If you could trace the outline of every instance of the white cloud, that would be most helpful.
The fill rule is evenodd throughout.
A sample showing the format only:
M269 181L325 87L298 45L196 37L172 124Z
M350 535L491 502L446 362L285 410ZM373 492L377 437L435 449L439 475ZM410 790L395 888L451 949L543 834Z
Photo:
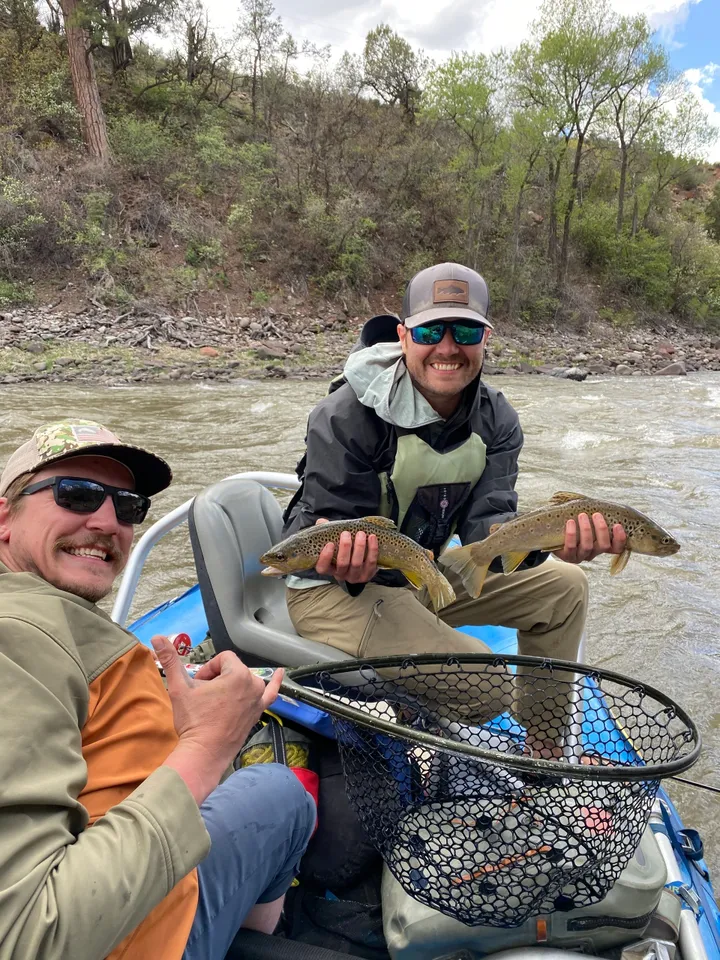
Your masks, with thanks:
M715 104L708 99L709 88L713 85L716 73L720 70L720 65L712 62L702 67L685 70L685 77L693 93L698 99L710 122L717 129L717 138L714 145L709 149L707 159L714 163L720 161L720 111Z
M366 33L380 22L385 22L412 42L423 47L430 55L440 58L453 50L470 49L486 52L503 47L514 48L527 37L529 27L540 9L541 0L376 0L372 4L361 0L305 0L301 5L295 0L275 0L276 13L282 17L286 28L298 38L309 40L318 45L330 44L337 55L344 50L356 52L362 49ZM653 27L661 32L664 42L671 43L674 33L686 20L691 6L702 0L611 0L618 11L628 14L645 13ZM226 32L237 19L238 6L221 0L207 0L212 19L217 27Z

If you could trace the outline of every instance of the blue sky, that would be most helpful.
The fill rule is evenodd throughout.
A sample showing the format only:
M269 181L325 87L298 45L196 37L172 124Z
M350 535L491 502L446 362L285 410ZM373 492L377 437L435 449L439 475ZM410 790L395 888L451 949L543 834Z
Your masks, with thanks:
M669 52L672 65L674 69L685 74L694 92L703 105L711 121L718 130L719 135L714 147L710 148L708 159L718 162L720 158L720 0L701 0L683 6L676 20L667 26L661 24L657 37L664 42Z
M720 0L702 0L698 3L694 3L688 8L685 21L677 24L667 42L675 69L682 70L697 68L713 62L720 62ZM720 105L720 83L715 92L713 102Z

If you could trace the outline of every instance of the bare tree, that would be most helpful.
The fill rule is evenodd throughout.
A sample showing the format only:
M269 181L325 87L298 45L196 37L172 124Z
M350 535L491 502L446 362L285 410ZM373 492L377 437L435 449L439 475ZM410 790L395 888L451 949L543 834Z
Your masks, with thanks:
M620 146L620 179L618 191L618 205L616 225L616 233L620 235L623 225L627 180L632 150L644 131L651 122L655 114L679 95L679 86L671 81L666 51L651 43L648 24L638 36L636 44L630 49L626 81L614 90L610 99L610 110Z
M251 108L253 125L257 124L260 98L263 92L264 82L264 66L278 47L283 31L281 18L274 16L275 10L271 0L242 0L243 11L238 28L239 37L246 46L250 67L251 93Z

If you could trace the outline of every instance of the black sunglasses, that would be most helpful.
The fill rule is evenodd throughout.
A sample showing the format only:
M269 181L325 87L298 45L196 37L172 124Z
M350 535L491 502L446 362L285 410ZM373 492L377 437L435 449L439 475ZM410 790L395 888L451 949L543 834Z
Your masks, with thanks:
M443 339L446 329L450 329L454 342L459 345L478 345L482 340L487 327L481 324L469 324L456 321L439 321L410 328L411 337L414 343L422 345L436 345Z
M108 495L112 497L117 519L121 523L138 524L143 522L151 505L150 498L136 492L91 480L72 477L52 477L31 484L22 491L22 495L30 495L47 488L52 488L55 502L58 506L76 513L94 513L101 507Z

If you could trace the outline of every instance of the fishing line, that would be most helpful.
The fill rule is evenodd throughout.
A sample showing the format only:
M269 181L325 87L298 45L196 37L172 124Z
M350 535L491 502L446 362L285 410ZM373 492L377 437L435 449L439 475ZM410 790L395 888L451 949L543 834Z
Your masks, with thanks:
M677 776L673 776L669 778L676 781L696 788L705 790L716 794L720 794L720 788L711 786L703 783Z

